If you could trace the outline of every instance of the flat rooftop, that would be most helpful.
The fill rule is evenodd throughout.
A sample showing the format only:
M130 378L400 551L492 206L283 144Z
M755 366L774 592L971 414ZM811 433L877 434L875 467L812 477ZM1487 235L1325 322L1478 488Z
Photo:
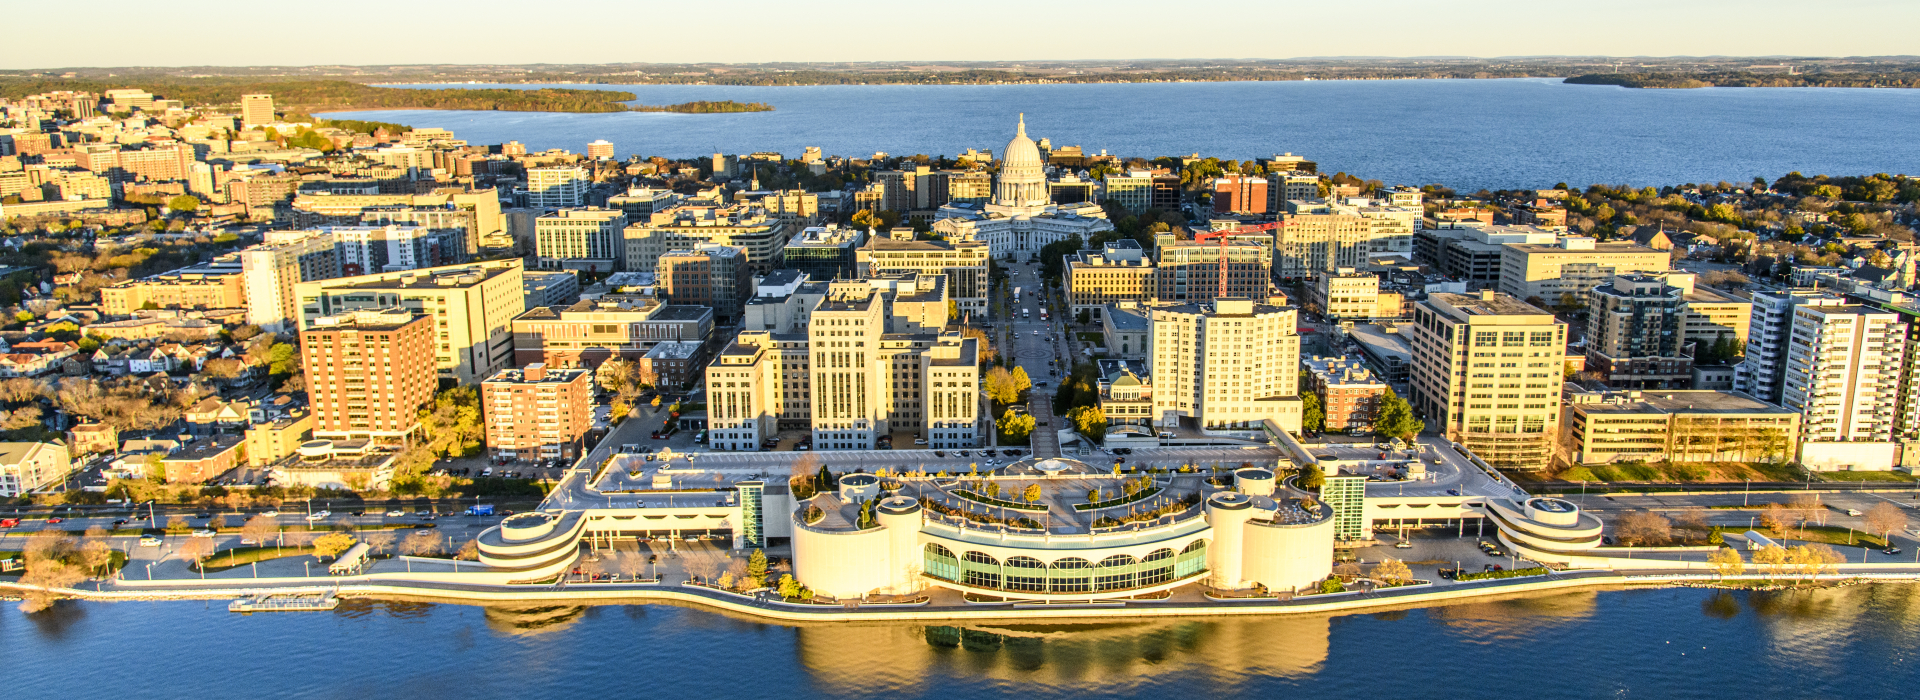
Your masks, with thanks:
M1770 404L1743 393L1711 390L1647 390L1638 392L1638 398L1630 398L1630 392L1611 392L1609 397L1627 397L1621 402L1573 403L1588 413L1741 413L1791 415L1796 411Z
M1459 312L1462 319L1472 315L1544 316L1551 320L1552 314L1510 295L1497 293L1484 296L1439 292L1429 295L1429 301L1450 307Z

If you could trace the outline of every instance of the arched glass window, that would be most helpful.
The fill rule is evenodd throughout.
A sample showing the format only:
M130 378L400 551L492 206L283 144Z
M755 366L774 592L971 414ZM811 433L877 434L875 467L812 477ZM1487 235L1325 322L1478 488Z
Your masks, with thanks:
M928 555L942 557L950 559L954 558L954 554L949 550L941 545L936 543L929 543L925 546L925 550Z
M1081 569L1090 568L1091 564L1085 559L1073 557L1056 560L1050 566L1055 569Z
M1100 562L1099 566L1103 568L1116 567L1123 567L1135 564L1138 560L1129 555L1114 555L1105 559Z
M991 556L981 552L975 551L968 551L963 555L963 560L970 563L980 564L992 566L999 566L999 561Z
M1034 558L1023 556L1010 557L1006 562L1006 566L1010 568L1033 569L1042 569L1047 568L1046 564Z
M1171 549L1163 548L1149 553L1143 560L1147 562L1153 562L1171 559L1176 555Z
M1202 539L1197 539L1192 542L1183 549L1181 553L1191 553L1204 551L1208 546L1208 540Z
M1000 588L1002 579L999 561L989 555L976 551L968 551L962 557L963 581L966 585L984 588Z

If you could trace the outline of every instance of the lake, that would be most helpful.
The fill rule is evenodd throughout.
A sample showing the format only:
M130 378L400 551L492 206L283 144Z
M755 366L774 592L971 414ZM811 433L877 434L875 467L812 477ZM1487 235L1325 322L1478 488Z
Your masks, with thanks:
M1371 614L1115 621L1083 625L774 624L671 605L477 607L416 602L349 600L332 613L226 613L226 601L63 603L50 612L26 616L8 602L0 612L0 678L13 697L242 698L716 698L739 697L900 699L1294 697L1309 691L1325 697L1766 698L1876 698L1909 695L1920 675L1920 586L1885 584L1809 592L1727 592L1675 589L1559 593Z
M582 153L593 139L612 140L621 158L634 154L675 158L772 150L797 159L805 146L820 146L827 154L862 158L874 153L954 155L970 148L1001 150L1012 134L1017 113L1026 112L1031 136L1099 152L1148 157L1197 153L1238 160L1292 151L1317 161L1324 172L1342 171L1395 184L1442 183L1462 190L1545 187L1563 181L1579 186L1596 182L1653 185L1776 178L1790 171L1831 174L1920 173L1920 90L1781 88L1638 89L1564 84L1557 79L1514 79L968 86L563 86L628 90L646 105L720 99L773 104L775 112L738 114L607 113L591 114L406 110L346 112L329 115L446 128L474 144L522 141L533 151L559 147ZM397 87L490 87L479 85Z

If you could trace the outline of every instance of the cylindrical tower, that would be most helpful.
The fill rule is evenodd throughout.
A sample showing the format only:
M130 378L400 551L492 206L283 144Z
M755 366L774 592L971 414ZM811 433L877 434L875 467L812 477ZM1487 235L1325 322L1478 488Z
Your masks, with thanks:
M1242 574L1244 525L1255 513L1252 496L1233 492L1220 492L1208 498L1206 509L1213 540L1208 549L1208 565L1213 575L1210 585L1225 589L1242 588Z
M892 496L880 502L875 510L879 526L886 531L889 543L888 566L891 572L890 592L898 594L911 593L922 588L920 573L923 567L923 557L919 537L923 516L922 508L917 500L903 496Z
M1241 493L1252 496L1271 497L1275 489L1275 475L1273 471L1262 468L1247 468L1235 471L1236 486Z

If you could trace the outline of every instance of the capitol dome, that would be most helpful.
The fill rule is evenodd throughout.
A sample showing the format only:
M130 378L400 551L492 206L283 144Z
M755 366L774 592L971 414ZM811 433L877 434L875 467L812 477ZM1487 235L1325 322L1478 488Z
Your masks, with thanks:
M1016 134L1009 142L1004 152L1003 166L1044 166L1044 162L1041 157L1036 143L1026 135L1024 123L1024 114L1021 114Z
M1020 209L1045 207L1050 201L1044 168L1044 161L1035 142L1026 136L1023 113L1019 121L1015 137L1008 144L1002 161L993 204L1004 207Z

